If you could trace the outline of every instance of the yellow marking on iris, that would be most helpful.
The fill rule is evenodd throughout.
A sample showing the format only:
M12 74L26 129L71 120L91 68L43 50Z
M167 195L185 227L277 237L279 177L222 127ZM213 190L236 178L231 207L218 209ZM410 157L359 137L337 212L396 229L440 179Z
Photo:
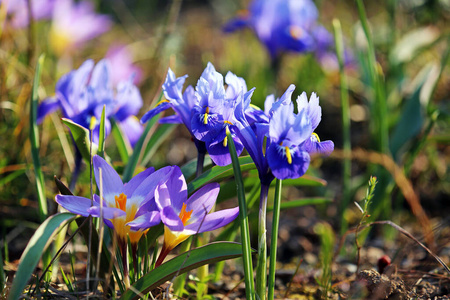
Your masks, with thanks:
M192 210L188 212L186 210L187 205L184 203L183 202L181 213L180 211L179 217L183 223L183 225L187 225L186 224L189 220L193 211L194 210Z
M154 106L156 107L164 103L170 103L170 101L165 99L164 99L160 101Z
M223 146L226 147L227 147L227 137L225 137L223 141Z
M288 163L291 164L292 164L292 158L289 147L285 146L285 150Z
M255 105L250 103L250 105L249 106L257 110L261 110L261 108Z
M204 115L204 119L203 121L206 126L207 122L209 111L209 107L206 107L205 113Z
M314 132L313 131L312 136L314 136L317 140L317 142L320 142L320 139L318 135Z
M224 123L226 124L233 125L233 123L229 121L225 120Z

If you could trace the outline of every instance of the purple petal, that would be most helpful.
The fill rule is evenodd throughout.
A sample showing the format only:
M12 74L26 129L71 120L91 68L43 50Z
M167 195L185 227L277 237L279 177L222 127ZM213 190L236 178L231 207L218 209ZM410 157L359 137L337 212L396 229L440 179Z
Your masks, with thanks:
M91 207L92 204L90 199L82 197L69 195L56 195L55 199L58 204L60 205L64 208L73 213L81 215L86 217L90 215L88 211Z
M214 212L205 216L204 220L199 220L196 222L185 226L185 230L189 230L196 233L200 233L217 229L226 225L233 221L239 214L239 206L234 208L221 210L221 211ZM199 229L200 224L201 224L201 228Z
M160 184L157 188L155 192L155 201L157 205L160 210L168 206L172 207L175 212L180 213L183 203L187 201L187 187L185 179L179 167L177 166L173 166L168 178L165 182Z
M152 167L149 168L141 172L132 178L129 182L124 184L123 192L127 197L131 197L133 193L142 182L151 174L156 170Z
M142 215L134 219L133 221L126 223L132 230L144 230L156 225L158 225L161 221L161 217L159 211L153 211Z
M55 111L61 107L57 98L48 98L41 102L38 108L37 117L37 124L41 124L44 120L45 116Z
M291 163L289 163L285 153L281 148L283 147L273 143L268 147L267 154L267 158L271 169L274 176L279 179L292 179L301 177L307 170L309 166L310 158L309 154L305 151L301 151L300 149L295 147L290 149L290 154L292 159Z
M143 128L138 119L135 116L131 116L119 123L119 125L122 130L122 131L127 137L132 147L134 147L134 146L139 139L142 134L143 130Z
M133 201L135 203L140 202L140 206L144 205L148 201L154 198L157 186L163 182L167 181L168 177L173 171L174 167L168 166L155 171L144 179L135 189L131 196L130 205Z
M176 115L173 115L161 118L159 121L160 124L182 124L183 122L182 118L178 115L174 114Z
M152 109L143 115L143 116L140 121L143 124L161 112L170 108L171 106L172 105L168 102L162 102Z
M197 191L187 200L186 205L186 211L190 211L193 210L191 217L192 220L197 220L199 217L209 213L215 203L220 190L220 185L217 183L211 183L204 186Z
M126 216L126 212L120 209L112 207L102 207L102 212L101 212L100 211L100 206L94 206L90 208L89 207L88 211L92 216L97 217L101 217L101 213L102 213L103 215L103 219L113 219L121 217Z
M184 226L180 218L173 209L172 207L168 206L161 211L161 220L164 224L166 226L172 231L182 231L184 227Z
M123 191L123 184L121 179L117 173L104 159L97 155L96 154L93 158L94 171L97 184L100 188L100 182L102 182L103 190L103 196L107 201L114 198L114 196L120 195ZM102 176L100 179L100 167L102 170Z
M231 158L227 144L224 142L224 138L219 138L222 136L218 136L218 138L211 143L206 143L207 149L209 154L212 161L219 166L225 166L231 164ZM243 152L244 146L236 135L232 135L235 145L236 151L238 156Z

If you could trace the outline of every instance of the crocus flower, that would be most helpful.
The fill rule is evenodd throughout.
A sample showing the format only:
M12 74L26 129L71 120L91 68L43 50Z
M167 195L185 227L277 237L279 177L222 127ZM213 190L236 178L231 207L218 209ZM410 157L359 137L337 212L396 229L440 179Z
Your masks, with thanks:
M312 0L254 0L250 5L249 11L240 12L239 16L229 22L224 28L227 33L245 27L251 28L255 33L261 42L265 45L273 60L281 53L290 51L297 52L309 52L314 50L315 41L313 28L317 25L318 11Z
M109 118L114 118L127 136L132 145L136 142L142 132L142 128L135 116L142 105L142 100L139 90L132 82L132 77L127 81L120 82L114 90L111 80L111 67L109 61L105 59L99 62L94 66L93 60L88 60L81 65L79 69L71 71L60 78L56 85L56 96L45 100L40 105L38 111L38 123L42 122L46 115L61 108L63 116L88 129L93 117L97 121L93 131L93 141L98 143L100 119L103 108L105 105L106 120L105 124L106 134L108 135L111 127Z
M93 157L93 163L96 182L98 187L102 187L102 198L95 194L93 200L79 196L65 195L56 195L55 201L70 212L84 216L102 217L106 225L113 229L119 240L126 243L128 236L132 244L136 244L149 227L156 225L160 223L160 214L154 203L154 193L157 185L172 172L172 167L166 167L156 171L152 168L146 170L133 177L128 183L124 184L119 176L113 168L101 157L97 155Z
M239 207L209 213L214 205L220 188L218 183L212 183L205 185L188 198L186 181L180 169L175 166L168 179L160 183L154 192L155 202L160 212L161 220L164 225L164 244L155 266L159 266L170 251L190 236L195 234L213 230L225 226L236 218L239 213Z
M141 81L142 75L142 71L140 68L133 64L132 55L128 49L128 48L123 45L114 45L110 48L109 48L105 56L109 60L111 64L112 72L112 82L114 85L120 82L128 80L133 77L133 83L137 84Z
M0 0L0 5L3 5L7 2L8 3L7 12L8 16L10 17L12 26L16 28L23 28L29 24L29 12L27 0L12 0L6 1L4 0ZM56 2L56 0L32 0L31 3L32 16L34 20L48 19L51 17L54 5Z
M53 11L52 24L50 34L50 44L56 54L61 55L75 50L81 47L85 42L94 38L108 31L112 24L112 22L108 16L104 15L99 15L94 12L94 8L92 3L86 0L74 3L72 0L57 0Z

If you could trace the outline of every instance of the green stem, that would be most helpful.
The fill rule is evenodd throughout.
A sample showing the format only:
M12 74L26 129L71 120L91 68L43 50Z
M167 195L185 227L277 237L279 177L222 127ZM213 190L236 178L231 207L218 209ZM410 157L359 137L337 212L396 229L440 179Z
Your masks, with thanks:
M237 193L239 205L239 219L241 227L241 233L243 254L244 272L244 276L246 287L246 299L250 300L254 300L254 291L253 270L251 253L250 238L247 210L245 198L245 190L241 171L233 139L232 140L231 132L227 129L228 145L232 161L233 168L237 189Z
M342 170L343 190L342 199L340 203L339 212L341 223L341 233L343 234L347 229L347 223L344 217L344 213L350 202L350 190L351 168L351 162L350 158L351 150L350 127L350 114L347 78L345 74L344 63L344 44L341 26L339 19L334 19L333 22L336 50L339 66L341 101L342 124L343 142L343 150L346 157L343 161L343 172Z
M187 273L178 276L174 281L173 287L174 291L174 295L178 296L180 299L183 298L183 293L186 280L187 276ZM192 241L192 236L185 241L185 242L180 245L180 252L178 253L184 253L188 251L189 251Z
M256 292L258 299L262 300L266 299L267 275L267 244L266 231L267 233L266 225L267 199L269 186L261 183L260 202L259 212L258 235L258 258L256 274Z
M276 264L277 244L279 224L280 217L281 197L282 184L282 180L276 178L276 184L274 200L273 214L272 231L271 236L270 257L270 261L268 283L268 300L274 300L274 290L275 278Z

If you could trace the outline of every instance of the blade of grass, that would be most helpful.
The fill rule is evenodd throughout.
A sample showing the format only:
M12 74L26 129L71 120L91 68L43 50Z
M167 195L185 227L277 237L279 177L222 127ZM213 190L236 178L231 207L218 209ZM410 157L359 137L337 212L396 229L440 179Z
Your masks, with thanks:
M337 19L333 19L333 25L336 49L339 66L340 87L341 103L342 126L343 142L343 151L349 156L351 152L350 127L350 111L347 78L345 74L344 63L344 43L340 21ZM344 217L344 213L350 202L351 166L351 162L350 158L343 159L342 180L343 193L339 208L339 213L341 228L341 232L345 232L348 226L346 220Z
M129 156L132 150L130 145L129 142L124 139L124 134L121 130L120 128L114 120L115 119L111 119L112 134L114 138L119 154L123 163L127 165L129 158Z
M136 143L134 147L133 152L125 168L123 175L123 182L127 182L131 179L133 175L139 159L144 142L150 130L157 121L159 116L155 116L148 122L142 134L139 139Z
M227 242L215 242L204 246L184 253L164 263L141 278L137 281L122 295L120 299L123 300L139 299L139 294L145 294L168 280L172 279L174 275L184 273L190 270L195 269L204 264L210 264L218 261L240 257L242 254L242 249L240 244Z
M102 111L100 123L99 134L98 154L99 155L104 159L105 136L106 138L105 129L105 111L106 107L104 104Z
M276 184L274 200L273 220L272 225L272 229L270 251L270 263L269 267L268 288L268 299L270 300L274 299L275 276L276 266L276 262L277 244L280 214L281 198L282 180L276 178Z
M174 130L175 130L176 126L175 124L161 124L155 131L150 138L150 139L144 152L143 158L141 162L144 166L148 164L151 158L164 140L171 135Z
M236 152L236 150L233 139L230 132L227 126L227 131L228 145L232 161L232 164L235 178L238 197L239 205L239 218L241 227L242 249L244 266L244 272L246 288L246 299L253 300L255 291L254 287L252 259L251 254L250 237L248 220L246 203L245 198L245 193L241 171L239 161Z
M39 156L39 132L38 127L36 122L37 118L38 98L38 89L39 85L42 66L45 56L41 55L38 60L36 67L33 83L32 89L32 93L30 101L30 135L31 149L34 168L36 185L38 195L39 215L41 221L45 220L48 214L46 197L45 196L45 192L44 177L42 172L41 167Z

